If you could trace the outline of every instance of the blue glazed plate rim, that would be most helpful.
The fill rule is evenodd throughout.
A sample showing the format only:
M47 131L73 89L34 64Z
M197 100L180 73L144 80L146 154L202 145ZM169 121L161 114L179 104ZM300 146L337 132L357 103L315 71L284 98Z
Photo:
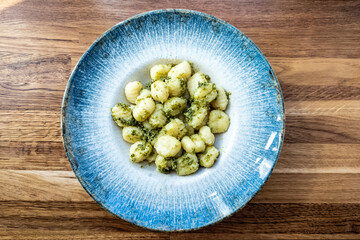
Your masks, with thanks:
M285 133L285 110L283 96L279 82L269 62L255 43L241 31L229 23L212 15L193 10L183 9L159 9L156 10L140 13L120 22L109 29L93 42L81 57L75 66L70 76L64 92L61 110L61 118L60 120L62 139L65 151L71 167L75 175L85 190L95 202L108 212L117 217L129 223L152 231L169 232L177 232L192 231L215 224L233 215L247 205L263 187L268 180L278 160L283 145ZM160 229L143 226L121 217L112 212L105 206L95 198L94 194L92 194L84 182L81 176L79 175L74 166L76 159L71 155L72 150L70 145L71 139L66 139L65 134L67 127L65 119L66 117L66 112L69 88L74 80L75 73L86 57L92 49L110 33L115 29L136 19L141 17L160 13L183 13L200 15L234 30L249 39L250 44L254 47L269 66L269 71L274 83L277 92L278 104L281 105L281 115L282 124L280 145L273 165L265 178L263 183L255 193L250 197L248 201L229 214L216 221L212 221L198 227L189 229L180 229L172 230Z

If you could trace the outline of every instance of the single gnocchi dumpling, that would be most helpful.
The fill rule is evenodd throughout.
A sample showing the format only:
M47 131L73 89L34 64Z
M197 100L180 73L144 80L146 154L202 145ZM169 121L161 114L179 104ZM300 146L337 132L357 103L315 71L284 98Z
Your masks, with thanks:
M118 126L122 127L129 126L133 126L137 124L136 120L133 118L132 111L130 105L119 103L120 104L116 104L111 110L113 120L115 121Z
M144 141L137 141L139 142L135 142L130 148L130 155L129 157L131 161L136 162L140 162L144 160L152 154L152 148L151 144Z
M151 95L153 99L159 102L163 103L168 99L169 95L169 89L166 83L160 80L157 80L151 84Z
M199 129L199 135L204 142L208 145L213 145L215 141L215 137L213 133L211 131L210 127L206 126L204 126Z
M161 104L156 104L155 110L149 118L149 123L154 127L159 128L163 127L166 123L167 121L167 117L163 109L163 105Z
M195 144L191 139L189 136L184 136L181 141L182 147L186 152L190 153L194 153L197 146Z
M187 80L191 75L191 66L188 61L184 61L177 65L173 67L172 67L168 74L168 78L169 77L173 79L179 78L177 79L183 78L181 79Z
M179 152L181 148L181 144L179 140L174 137L167 135L163 136L161 136L157 141L154 146L158 154L164 157L165 158L169 157L173 157Z
M208 168L212 167L219 155L219 151L213 146L208 146L204 152L198 155L200 164L202 166Z
M212 110L209 115L209 118L208 125L213 133L221 133L226 132L228 128L230 123L230 119L228 115L224 112L219 110Z
M169 173L174 169L176 169L176 163L173 158L164 158L163 156L159 155L157 155L155 161L156 166L158 171L165 174Z
M163 135L169 135L174 137L178 139L181 139L186 134L187 130L185 123L179 119L175 118L177 119L172 119L169 123L165 125L161 131L162 133L163 131Z
M205 149L205 143L198 134L195 134L190 137L190 138L194 144L195 146L195 152L203 152Z
M218 93L217 92L216 87L214 83L200 83L197 89L195 90L194 95L194 99L198 100L202 99L208 103L212 102L217 96Z
M207 79L205 74L201 72L197 72L188 80L187 84L187 88L191 97L194 97L195 92L199 86L200 85L206 83L207 83Z
M217 98L213 101L211 103L213 108L224 111L226 108L228 104L228 97L223 87L219 86L216 86L217 91L218 93Z
M177 97L183 95L186 89L186 81L182 78L169 78L171 79L167 79L166 82L169 89L169 96L172 97Z
M122 131L122 134L123 138L125 141L130 143L134 143L141 140L144 135L144 131L141 128L133 126L125 126Z
M177 97L172 97L165 102L164 106L164 110L167 115L171 116L175 116L183 112L184 109L186 108L187 100L183 98Z
M176 169L177 173L179 176L183 176L191 174L196 172L199 168L199 164L197 156L193 153L185 153L185 154L178 158L177 159L176 161L177 165Z
M140 92L139 96L136 99L136 104L137 104L142 100L146 99L147 98L151 98L151 91L147 89L142 89Z
M155 103L152 98L146 98L142 100L136 105L135 106L133 110L133 115L136 120L140 122L142 122L144 121L154 112L155 108Z
M154 66L150 69L150 75L152 80L158 80L164 77L167 77L168 73L172 67L172 65L170 64L158 64Z
M202 102L198 101L194 101L185 113L186 118L188 125L196 129L201 126L208 113L208 108L206 104Z
M143 87L142 83L138 81L132 81L134 82L129 82L125 87L125 95L128 101L131 103L135 104L136 100L136 99L139 95L141 90Z

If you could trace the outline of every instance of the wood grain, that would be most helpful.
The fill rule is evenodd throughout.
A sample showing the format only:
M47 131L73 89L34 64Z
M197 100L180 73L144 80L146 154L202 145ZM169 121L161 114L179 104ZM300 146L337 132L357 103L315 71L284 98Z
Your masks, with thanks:
M0 141L0 160L1 162L0 169L32 170L71 170L70 164L68 163L62 142L52 141L24 141L11 140L7 141Z
M48 54L45 56L22 55L9 53L11 54L2 53L7 55L0 60L0 102L1 100L0 110L6 110L5 113L9 110L21 110L23 114L25 114L24 110L54 110L59 111L63 94L63 90L71 71L71 59L69 55L61 55L49 56Z
M228 240L239 239L256 240L260 239L265 240L278 240L301 239L312 239L310 240L319 239L345 239L349 240L350 239L354 239L358 240L359 237L358 234L348 233L350 234L290 234L261 234L263 233L258 234L254 234L244 233L246 234L238 233L229 233L225 234L221 233L212 234L204 233L178 233L170 236L170 240L186 240L190 239L195 240L204 240L204 239L208 240L217 239Z
M324 173L320 171L314 171L311 173L304 173L301 171L295 171L287 173L279 173L275 170L269 180L259 193L255 197L251 202L260 203L356 203L360 204L360 198L358 197L360 176L360 173ZM0 201L49 201L91 202L93 201L83 189L72 171L47 171L25 170L0 170Z
M15 111L0 111L0 127L2 130L0 134L1 140L10 141L56 141L61 142L60 120L61 102L59 102L57 107L57 111L35 111L29 110L23 111L19 110Z
M57 40L60 39L62 44L66 46L67 51L76 52L76 42L70 42L76 40L74 33L85 33L94 26L95 19L101 19L103 26L98 28L97 36L92 35L94 30L90 30L92 34L82 37L91 38L90 42L96 39L102 32L118 22L141 12L164 8L184 8L207 12L232 23L255 41L266 55L272 56L297 57L333 57L358 58L359 47L355 34L359 34L358 13L358 1L345 1L341 3L337 1L329 1L325 4L314 1L307 1L300 3L296 0L271 2L259 0L250 3L230 0L224 1L208 1L204 4L200 1L156 1L152 2L142 1L129 2L123 1L102 1L96 2L88 1L54 1L50 4L44 4L40 7L32 1L24 1L4 10L0 20L3 24L3 29L8 29L9 25L17 31L11 31L11 36L17 33L29 40L33 38L32 32L37 32L42 36L41 41L32 41L27 45L15 43L9 39L9 31L3 30L5 36L0 46L4 48L20 49L28 51L34 49L48 52L50 47L55 52L62 52ZM48 25L58 28L62 31L69 30L60 36L53 34L55 31L46 31ZM82 29L77 32L72 30L71 27ZM64 40L61 36L69 36ZM18 24L26 21L27 24Z
M274 173L298 173L302 174L309 173L360 173L360 144L324 144L302 143L285 143L275 169L274 168Z
M209 227L195 231L195 233L171 233L172 239L178 239L187 235L189 237L196 236L211 237L208 235L214 235L211 239L224 233L233 234L248 234L252 235L257 234L301 234L349 234L353 236L359 231L359 205L355 204L264 204L250 203L247 207L233 215L232 217ZM68 235L76 229L77 233L82 232L86 234L94 233L98 235L106 233L111 236L121 233L135 233L144 232L144 229L128 223L104 211L95 202L81 202L77 203L61 202L49 202L1 201L0 208L3 216L0 219L0 236L3 234L5 229L16 233L16 229L23 228L30 230L36 230L38 234L44 235L53 233ZM149 236L166 236L169 234L156 232L148 232Z
M64 0L39 1L35 0L1 0L0 6L0 239L238 239L360 239L360 43L360 4L359 0L339 1L256 0L252 1L162 0L158 1ZM109 214L96 204L83 189L72 172L63 150L60 127L60 114L63 92L72 69L86 49L105 31L117 23L139 13L162 8L186 8L205 12L222 18L241 30L257 44L269 60L280 82L285 100L286 116L286 134L282 152L272 175L261 191L245 208L219 223L194 232L178 233L152 232L130 224Z

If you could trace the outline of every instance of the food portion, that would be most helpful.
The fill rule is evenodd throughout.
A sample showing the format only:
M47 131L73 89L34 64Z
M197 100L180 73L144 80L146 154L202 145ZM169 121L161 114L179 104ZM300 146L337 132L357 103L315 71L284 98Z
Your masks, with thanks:
M131 104L118 103L111 110L112 118L118 126L123 128L122 132L123 140L131 144L128 158L133 162L139 163L144 161L155 162L158 171L162 173L169 173L174 170L178 175L183 176L195 173L201 167L209 168L214 165L220 153L215 147L215 134L226 132L230 124L230 118L225 112L229 101L229 94L222 87L210 82L210 77L199 71L194 73L192 66L187 60L176 65L168 64L160 64L153 66L150 70L151 83L144 85L139 81L134 81L127 84L125 88L125 97Z

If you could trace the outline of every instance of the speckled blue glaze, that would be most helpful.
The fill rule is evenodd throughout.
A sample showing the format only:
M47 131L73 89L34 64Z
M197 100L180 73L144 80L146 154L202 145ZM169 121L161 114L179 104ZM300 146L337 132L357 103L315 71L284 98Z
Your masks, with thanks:
M186 10L158 10L138 15L116 25L100 37L84 54L73 71L65 91L62 109L62 130L65 149L73 170L86 191L103 207L113 214L142 227L164 231L174 231L196 229L216 222L242 208L259 190L270 175L279 155L284 135L284 112L283 101L279 84L268 62L254 43L240 31L231 25L217 18L203 13ZM110 109L116 102L125 102L123 90L126 83L133 80L150 81L149 70L151 65L160 62L171 62L177 60L190 60L203 72L211 76L214 83L219 84L232 93L227 112L232 120L228 132L217 135L215 146L222 152L213 168L200 170L195 174L183 178L174 174L165 175L158 173L153 166L141 166L128 160L129 145L122 140L121 131L111 119Z

